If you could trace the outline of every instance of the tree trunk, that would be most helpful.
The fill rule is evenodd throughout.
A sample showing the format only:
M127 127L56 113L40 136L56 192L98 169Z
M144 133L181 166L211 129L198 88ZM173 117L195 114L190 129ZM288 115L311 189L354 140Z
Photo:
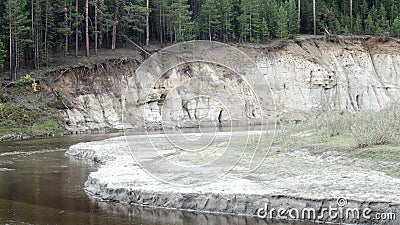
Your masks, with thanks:
M48 8L49 0L46 0L45 13L45 31L44 40L45 56L46 60L46 64L47 66L49 61L48 52L49 52L48 49L47 37L48 35L48 10L49 12Z
M209 13L208 23L209 37L210 43L212 41L211 28L211 16Z
M353 4L352 0L350 0L350 30L352 34L353 32L353 11L352 13L353 9Z
M86 0L85 9L85 19L86 27L85 25L86 47L86 57L89 57L90 52L89 51L89 0Z
M149 28L150 30L149 25L149 0L146 0L146 11L147 9L146 14L146 46L149 46L150 31Z
M95 41L95 53L97 56L98 50L98 26L97 15L98 11L97 6L97 1L95 0L95 6L94 4L95 9L95 13L94 18L95 22L94 23Z
M68 9L66 8L65 7L64 12L65 26L68 27ZM65 53L68 54L68 35L65 35Z
M162 45L163 41L163 31L162 16L162 6L160 5L159 13L159 17L160 29L159 28L160 36L160 42Z
M35 35L34 18L35 20L34 13L35 15L34 11L35 7L34 6L34 0L31 0L31 27L32 43L33 41L32 45L33 55L34 66L35 70L37 68L36 61L36 46Z
M36 21L37 26L36 27L36 57L37 63L36 61L37 67L36 69L39 70L40 68L40 52L41 54L40 47L40 42L42 33L41 24L41 10L40 1L38 0L36 0Z
M316 11L315 0L313 0L313 15L314 29L314 34L315 36L317 32L315 31L317 30L316 27Z
M111 49L113 49L113 51L116 47L117 31L118 20L119 14L119 0L116 0L116 3L114 11L114 18L112 34L112 42Z
M78 57L79 53L79 28L78 24L79 20L78 16L79 12L79 0L76 0L75 5L75 9L76 13L75 18L75 26L76 24L75 32L75 56Z
M298 0L298 33L300 33L301 23L301 0Z
M9 57L10 75L10 80L13 80L13 40L12 23L11 21L9 24ZM12 10L10 5L9 10L9 18L12 18ZM7 3L10 4L12 3Z
M252 8L250 5L250 10L249 14L250 12L249 19L249 28L250 26L249 33L250 43L252 43Z

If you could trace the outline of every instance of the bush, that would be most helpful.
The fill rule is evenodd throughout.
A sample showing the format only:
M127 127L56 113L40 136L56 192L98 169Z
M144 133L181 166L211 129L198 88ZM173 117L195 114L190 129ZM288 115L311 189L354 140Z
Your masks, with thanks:
M325 137L332 137L341 135L345 134L349 132L352 124L353 118L353 117L350 113L341 111L337 111L323 110L325 111L319 113L312 117L312 121L310 121L313 125L313 126L319 134Z
M387 144L396 145L400 144L400 104L395 102L380 111L365 110L353 115L349 113L341 111L333 111L328 109L324 109L313 113L306 122L292 123L286 123L283 127L283 133L277 136L288 143L295 143L296 135L297 132L297 136L303 132L312 130L321 141L326 141L330 138L338 136L354 140L354 147L362 148L377 145L383 145Z
M391 104L391 105L382 110L378 112L370 111L363 111L358 114L351 129L352 133L352 136L355 140L358 147L366 147L376 145L393 144L397 144L399 140L400 122L400 107L396 104Z

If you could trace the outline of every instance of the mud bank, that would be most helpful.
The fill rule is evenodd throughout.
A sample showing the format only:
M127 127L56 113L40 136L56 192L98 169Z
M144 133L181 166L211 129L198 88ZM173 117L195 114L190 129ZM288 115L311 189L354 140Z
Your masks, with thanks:
M269 211L273 208L296 209L301 213L304 208L313 208L317 215L324 214L316 221L323 222L358 224L399 224L400 204L399 179L373 169L373 164L365 160L348 159L345 155L333 157L306 157L306 150L288 152L272 149L257 170L250 172L247 167L250 160L247 153L236 147L246 136L248 132L237 132L229 133L224 132L209 134L188 134L184 137L176 134L156 134L119 137L97 142L81 143L70 147L66 154L78 158L101 164L98 171L91 173L85 185L87 193L102 200L155 207L216 213L223 213L253 216L257 216L258 210L267 204ZM360 208L360 213L367 208L371 210L370 218L354 217L332 218L324 208L338 207L338 198L345 198L347 201L342 210ZM181 151L182 147L193 147L193 143L188 143L188 137L193 138L207 137L208 135L217 137L205 153L193 153L186 151ZM233 167L229 167L232 162L229 157L220 154L222 148L226 147L227 142L234 143L227 154L233 157L242 156ZM376 220L377 213L391 213L396 216L395 220ZM180 149L171 147L171 137L174 141L174 145L180 145ZM262 151L258 151L256 157L262 157L266 153ZM206 142L197 141L199 146ZM276 218L276 212L272 212L273 217ZM224 176L225 168L229 168Z

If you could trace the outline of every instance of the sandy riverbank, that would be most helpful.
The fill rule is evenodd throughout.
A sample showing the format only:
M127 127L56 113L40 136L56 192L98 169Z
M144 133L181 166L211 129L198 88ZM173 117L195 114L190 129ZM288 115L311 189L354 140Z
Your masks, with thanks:
M250 172L247 166L251 158L248 150L243 151L241 142L246 142L251 147L254 141L247 136L247 132L220 132L222 133L190 134L156 134L119 137L96 142L81 143L70 147L66 155L101 163L99 170L90 174L84 188L89 194L104 200L157 207L218 213L242 214L252 216L257 216L257 210L267 203L269 209L274 208L296 209L313 208L319 216L322 208L337 207L337 198L347 198L347 204L343 208L371 209L370 217L374 218L377 213L391 212L396 214L398 220L377 220L364 218L356 219L352 218L332 219L326 212L320 222L340 222L366 224L399 224L400 214L400 179L388 175L374 170L372 164L365 160L351 159L344 156L327 153L318 157L309 155L306 149L283 151L272 147L265 160L255 171ZM265 147L261 144L261 151L256 151L256 156L260 158L266 154ZM206 142L208 147L198 151Z

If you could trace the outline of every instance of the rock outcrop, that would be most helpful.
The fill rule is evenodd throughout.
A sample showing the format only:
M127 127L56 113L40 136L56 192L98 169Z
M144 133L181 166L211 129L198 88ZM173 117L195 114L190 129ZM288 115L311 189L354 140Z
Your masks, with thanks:
M372 39L348 39L342 44L327 42L323 39L309 39L290 42L285 48L275 51L258 51L256 60L271 85L275 98L278 115L287 119L302 119L312 109L325 108L354 112L366 109L378 110L384 107L392 100L397 100L400 96L399 86L400 72L400 43L394 41L383 43L377 42Z

